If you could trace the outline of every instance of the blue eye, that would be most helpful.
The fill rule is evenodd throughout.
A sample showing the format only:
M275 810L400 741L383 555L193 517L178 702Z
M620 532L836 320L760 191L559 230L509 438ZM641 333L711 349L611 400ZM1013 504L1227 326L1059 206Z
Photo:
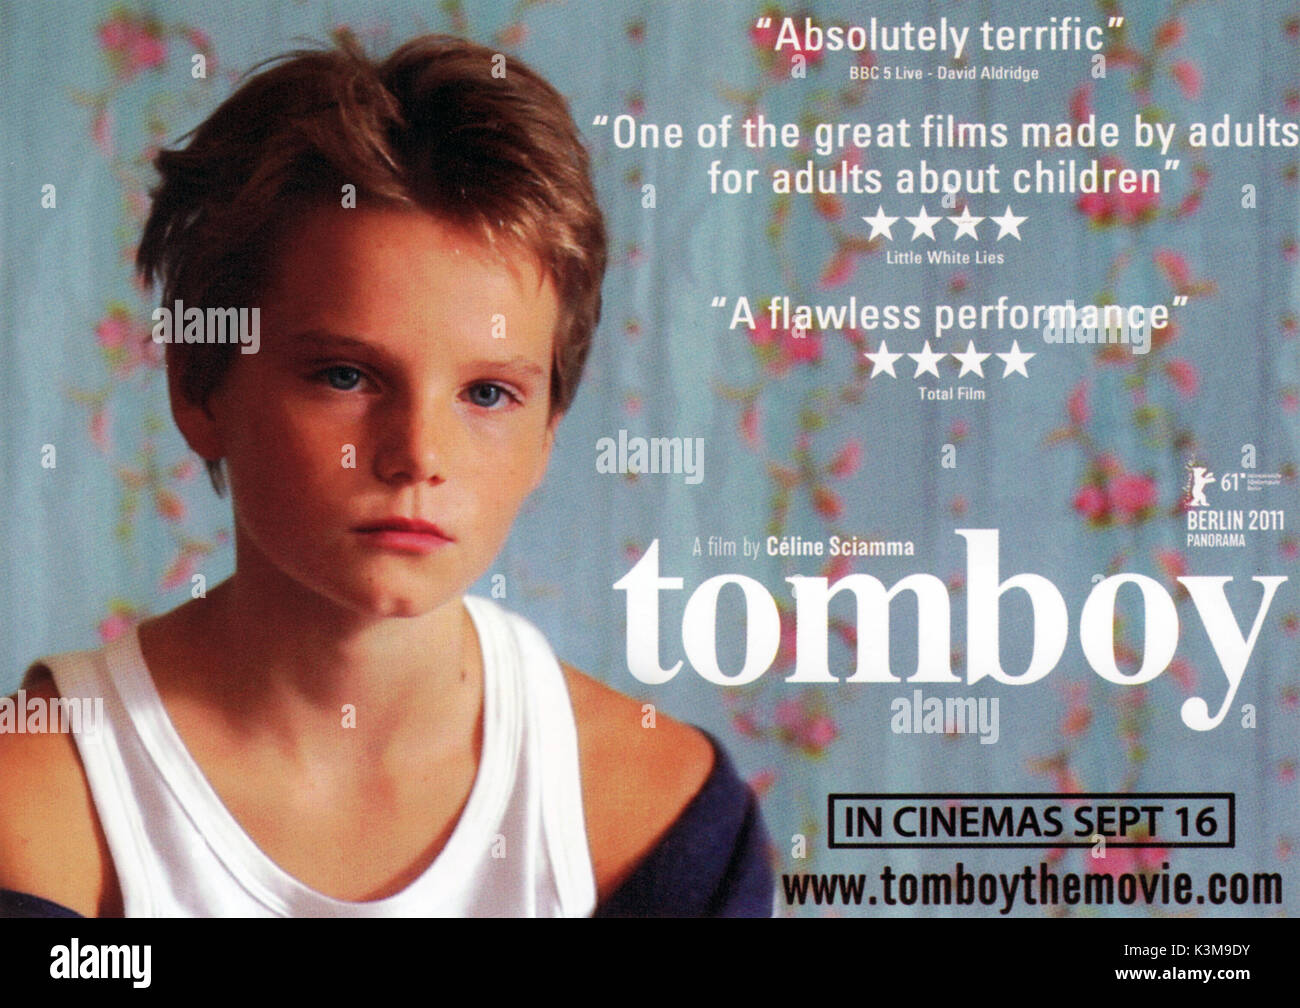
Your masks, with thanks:
M349 391L356 388L362 377L361 372L356 368L348 366L331 366L320 373L332 388L342 391Z
M468 390L468 397L472 404L481 408L491 409L499 405L507 394L505 389L494 383L482 382L471 386Z

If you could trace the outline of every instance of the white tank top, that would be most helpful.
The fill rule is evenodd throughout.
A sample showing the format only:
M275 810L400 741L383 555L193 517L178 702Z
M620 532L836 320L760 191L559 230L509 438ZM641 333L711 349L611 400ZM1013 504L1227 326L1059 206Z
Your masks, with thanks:
M44 658L63 697L103 698L104 721L97 733L75 736L119 882L127 917L369 916L585 916L594 911L596 891L582 808L576 728L563 674L544 636L527 621L483 598L464 598L477 631L484 662L482 754L471 794L444 849L418 879L393 897L356 904L320 894L284 871L261 851L224 806L181 741L164 708L143 659L135 629L100 649Z

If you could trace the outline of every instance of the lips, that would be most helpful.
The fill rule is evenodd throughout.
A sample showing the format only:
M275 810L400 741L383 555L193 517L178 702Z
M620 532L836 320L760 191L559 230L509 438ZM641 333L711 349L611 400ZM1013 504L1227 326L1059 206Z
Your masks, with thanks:
M389 531L411 533L433 536L452 542L452 537L443 532L437 525L422 520L398 516L394 516L356 526L353 531L362 532L380 532Z
M353 530L367 542L376 547L410 553L425 554L456 540L436 525L419 519L393 516L355 526Z

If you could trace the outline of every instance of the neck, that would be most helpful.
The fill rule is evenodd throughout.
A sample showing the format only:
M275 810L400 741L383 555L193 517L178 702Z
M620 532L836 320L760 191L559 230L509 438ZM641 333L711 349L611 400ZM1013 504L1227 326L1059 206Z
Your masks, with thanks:
M278 571L268 577L257 576L242 563L238 572L207 595L142 628L141 641L161 692L207 707L241 737L266 736L296 748L310 745L314 736L337 743L339 727L350 708L365 737L399 745L408 731L425 734L463 719L468 703L476 709L481 697L481 668L473 625L458 596L428 614L405 618L364 615L309 590Z

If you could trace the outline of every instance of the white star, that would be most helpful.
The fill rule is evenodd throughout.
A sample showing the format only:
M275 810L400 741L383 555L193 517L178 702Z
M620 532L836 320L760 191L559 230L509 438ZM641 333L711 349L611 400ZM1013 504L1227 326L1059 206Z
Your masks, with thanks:
M904 218L914 227L912 238L913 241L922 234L927 234L932 240L936 239L933 228L943 217L930 217L923 205L918 215Z
M1018 345L1018 341L1014 341L1011 351L1007 353L998 353L997 356L1004 360L1004 371L1003 378L1009 377L1013 373L1019 372L1022 376L1028 377L1024 364L1037 353L1026 353L1021 351Z
M948 354L933 352L928 339L924 345L923 351L919 353L911 353L907 355L915 360L917 365L914 378L919 378L922 374L927 372L933 374L936 378L940 377L936 365Z
M873 239L882 234L892 241L892 226L899 218L885 215L882 207L878 205L875 217L862 216L862 220L872 227L869 238Z
M898 377L894 370L894 362L904 355L900 353L892 353L888 351L886 342L882 340L879 345L879 349L875 352L864 352L863 356L872 362L871 379L883 372L894 378Z
M972 341L968 341L968 348L962 353L953 353L952 356L962 364L958 377L962 377L971 371L983 378L982 363L991 354L987 353L980 354L976 352Z
M999 225L998 241L1009 234L1020 241L1019 226L1026 221L1026 217L1013 215L1011 209L1008 205L1004 214L1000 217L990 217L989 219Z
M964 234L969 234L973 239L977 239L976 226L985 218L972 216L968 207L964 207L961 215L947 217L957 227L955 239L959 239Z

